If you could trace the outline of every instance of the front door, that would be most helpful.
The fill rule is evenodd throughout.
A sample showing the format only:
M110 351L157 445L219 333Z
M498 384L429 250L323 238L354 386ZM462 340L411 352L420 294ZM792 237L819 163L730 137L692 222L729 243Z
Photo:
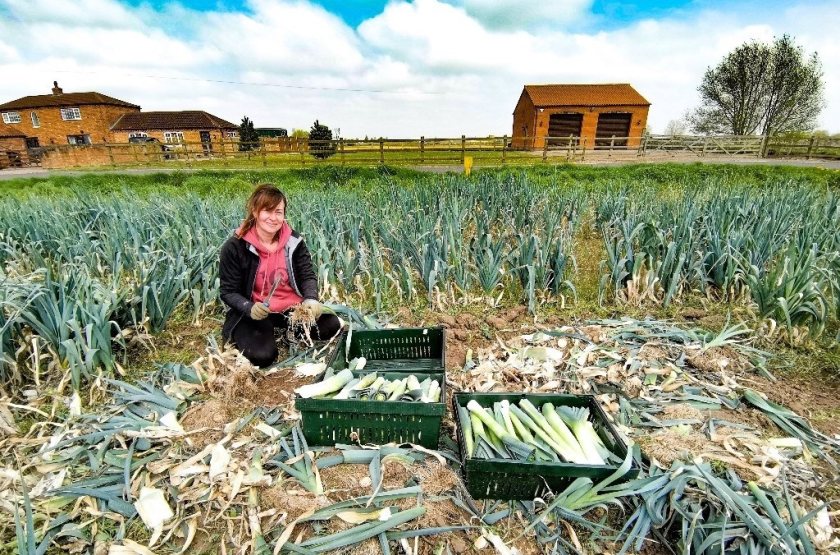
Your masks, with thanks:
M209 155L211 151L211 136L209 131L200 131L200 139L205 155Z

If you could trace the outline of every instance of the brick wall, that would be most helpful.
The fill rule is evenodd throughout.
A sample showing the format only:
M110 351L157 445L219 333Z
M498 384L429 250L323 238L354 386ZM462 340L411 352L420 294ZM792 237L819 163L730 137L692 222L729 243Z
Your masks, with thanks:
M533 148L534 126L534 120L535 108L528 95L523 91L514 111L513 121L512 140L511 144L513 148Z
M0 169L12 166L23 165L28 165L28 155L26 150L25 139L21 137L0 137Z
M41 167L48 168L89 167L106 166L111 164L111 158L107 149L101 146L96 145L92 146L72 146L68 145L58 147L46 148L42 157Z
M18 110L22 122L12 125L28 136L38 138L40 146L63 145L68 144L67 135L76 135L89 134L92 143L112 142L111 126L123 113L140 112L137 108L120 107L109 105L79 105L81 120L64 121L61 117L60 107L52 107ZM31 112L36 113L40 124L37 128L33 126Z
M531 104L530 113L527 109L529 102L525 103L521 99L514 113L514 134L520 134L519 138L514 137L513 148L528 148L543 149L548 132L550 115L557 113L583 113L583 118L581 130L581 140L585 140L586 149L594 148L599 114L604 113L618 112L631 114L631 121L627 143L627 148L637 148L646 125L649 107L645 106L608 106L600 107L578 106L566 106L554 108L546 108L539 112ZM522 139L522 127L528 125L528 135L534 136L533 145L525 144L530 141ZM536 114L536 133L530 131Z

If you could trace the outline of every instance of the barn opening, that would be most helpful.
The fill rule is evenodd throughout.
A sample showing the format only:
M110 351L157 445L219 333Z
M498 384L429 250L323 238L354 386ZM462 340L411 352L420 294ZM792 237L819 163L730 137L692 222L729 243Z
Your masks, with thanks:
M550 115L548 131L548 146L568 146L570 136L578 139L581 135L583 117L583 113L556 113Z
M609 148L611 145L615 147L626 147L631 125L632 114L620 112L608 112L599 114L596 131L596 140L595 144L596 148Z

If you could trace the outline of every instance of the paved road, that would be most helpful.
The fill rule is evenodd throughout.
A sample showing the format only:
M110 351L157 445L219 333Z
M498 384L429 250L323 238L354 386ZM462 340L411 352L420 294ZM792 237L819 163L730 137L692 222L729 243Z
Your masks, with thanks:
M585 161L576 163L580 165L603 167L622 165L667 163L678 164L725 164L808 167L840 170L840 160L823 160L787 159L744 157L683 157L677 158L652 156L643 158L634 157L611 159L600 156L595 157L591 156ZM23 178L47 178L55 176L78 176L93 173L97 174L146 175L160 173L193 173L205 170L201 168L165 168L131 168L110 170L55 170L36 167L29 168L8 168L0 171L0 181ZM412 169L434 173L462 172L462 165L424 165L422 166L407 166ZM223 169L215 168L209 171L257 171L261 168Z

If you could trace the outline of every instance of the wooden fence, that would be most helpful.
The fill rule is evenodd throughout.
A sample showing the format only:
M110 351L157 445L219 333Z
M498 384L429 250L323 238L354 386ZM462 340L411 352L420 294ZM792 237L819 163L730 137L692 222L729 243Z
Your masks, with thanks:
M463 165L468 157L475 166L518 164L542 164L620 159L650 159L674 157L761 157L840 158L840 140L815 138L792 140L754 136L680 136L648 135L632 138L638 147L626 148L628 137L599 138L594 145L584 137L547 137L540 149L512 149L509 136L478 137L399 139L340 139L329 141L309 141L305 139L265 138L258 143L243 145L236 141L188 142L172 144L150 143L108 143L89 145L63 145L21 150L0 151L0 168L38 165L46 168L192 167L220 168L251 167L305 167L324 163L367 166L378 165L440 166Z

